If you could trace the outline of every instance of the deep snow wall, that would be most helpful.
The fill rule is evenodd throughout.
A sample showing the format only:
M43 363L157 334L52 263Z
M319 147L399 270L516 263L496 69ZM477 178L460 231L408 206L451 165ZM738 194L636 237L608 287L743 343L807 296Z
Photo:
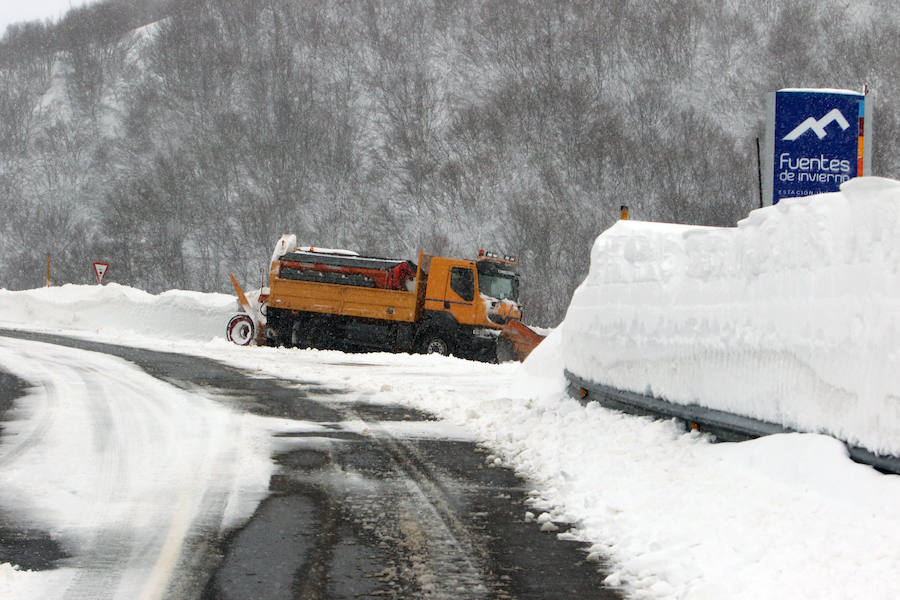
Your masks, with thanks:
M621 221L599 236L592 247L590 274L574 294L562 327L565 368L588 380L685 404L694 403L807 431L824 432L877 453L900 455L900 314L900 182L878 178L859 178L845 183L837 193L788 200L754 211L735 228L713 228Z

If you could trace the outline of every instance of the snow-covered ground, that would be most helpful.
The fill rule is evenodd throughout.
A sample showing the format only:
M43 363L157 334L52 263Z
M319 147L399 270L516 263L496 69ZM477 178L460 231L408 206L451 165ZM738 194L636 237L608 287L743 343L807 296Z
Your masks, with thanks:
M851 462L841 442L819 434L780 435L738 444L712 444L706 436L685 432L678 423L629 416L591 404L584 406L564 394L563 366L591 378L685 401L700 400L751 414L806 425L885 448L897 446L898 410L892 403L890 373L898 355L898 184L872 180L855 182L839 195L783 203L754 213L736 229L704 229L632 223L616 225L595 243L591 274L576 295L566 321L522 364L489 365L441 357L237 347L223 341L224 325L234 305L230 297L174 292L155 297L117 286L73 286L21 292L0 291L0 326L38 329L215 358L260 374L314 381L380 402L394 402L431 411L446 419L446 434L459 427L494 451L488 460L509 465L531 481L535 489L529 511L537 526L552 531L552 522L575 524L573 534L593 543L590 556L610 560L609 584L619 586L632 598L835 598L884 599L900 597L900 479ZM27 582L55 575L27 573L0 566L0 597L5 586L28 590ZM40 379L11 357L0 365L25 378ZM846 420L843 400L869 417ZM62 512L52 499L40 510L50 520ZM621 363L598 345L618 343ZM770 396L751 395L763 384ZM90 460L96 450L81 448Z

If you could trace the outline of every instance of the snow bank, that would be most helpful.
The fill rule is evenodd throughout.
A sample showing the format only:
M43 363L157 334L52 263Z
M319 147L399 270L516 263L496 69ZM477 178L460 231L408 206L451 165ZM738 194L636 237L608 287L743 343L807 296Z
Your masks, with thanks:
M67 285L22 291L10 291L0 288L0 326L70 332L85 331L103 335L145 335L174 340L209 340L223 337L228 318L236 311L236 299L229 295L173 290L154 295L137 289L111 283L106 285Z
M0 563L0 598L46 598L51 597L54 591L64 586L71 573L69 569L60 569L38 572L22 570L15 566L8 563Z
M686 404L694 403L768 421L804 431L823 432L878 453L900 455L900 389L895 376L900 367L900 182L878 178L859 178L843 184L841 192L787 200L753 212L735 228L713 228L621 221L597 238L592 250L590 274L575 293L561 329L565 368L585 379Z

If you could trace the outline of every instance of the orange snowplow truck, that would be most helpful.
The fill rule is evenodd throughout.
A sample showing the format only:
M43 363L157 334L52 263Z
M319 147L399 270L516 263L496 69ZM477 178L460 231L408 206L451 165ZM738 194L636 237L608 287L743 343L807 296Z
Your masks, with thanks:
M234 315L227 326L227 339L243 345L255 340L258 344L348 350L436 353L488 361L523 358L542 338L520 323L523 308L518 302L519 279L514 269L515 259L481 252L475 260L455 259L419 253L418 262L363 256L348 251L298 247L295 235L284 235L276 245L269 267L268 288L261 289L257 311L253 308L233 276L232 281L244 312ZM517 324L505 335L509 323Z

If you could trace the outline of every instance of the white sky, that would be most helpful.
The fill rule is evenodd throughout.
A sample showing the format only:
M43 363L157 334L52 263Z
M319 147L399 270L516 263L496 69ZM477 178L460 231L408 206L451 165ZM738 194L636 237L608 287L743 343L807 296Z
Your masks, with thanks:
M25 21L49 19L57 20L65 14L69 9L91 3L96 0L0 0L0 36L4 33L8 24Z

